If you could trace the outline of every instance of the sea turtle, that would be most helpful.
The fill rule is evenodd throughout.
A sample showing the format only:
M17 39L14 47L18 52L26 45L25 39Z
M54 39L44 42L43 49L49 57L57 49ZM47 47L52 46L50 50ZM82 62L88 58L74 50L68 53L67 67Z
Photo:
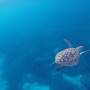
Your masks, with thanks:
M82 51L81 51L83 48L83 46L79 46L75 48L73 47L72 46L70 42L66 39L63 40L67 43L68 46L69 47L61 51L56 54L54 64L56 64L57 68L59 69L61 67L68 67L75 66L79 64L79 59L82 54L87 52L90 51L90 50Z

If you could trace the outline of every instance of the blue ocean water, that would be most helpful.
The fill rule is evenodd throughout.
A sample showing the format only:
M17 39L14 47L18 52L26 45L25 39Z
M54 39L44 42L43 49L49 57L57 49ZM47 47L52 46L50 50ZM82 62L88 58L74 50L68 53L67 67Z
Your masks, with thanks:
M89 50L90 48L90 4L89 6L90 2L89 0L37 0L1 0L0 3L0 90L68 90L90 90L90 52L88 52L82 55L79 60L80 60L79 64L77 66L71 67L61 68L59 72L57 74L55 71L56 67L52 65L51 67L52 62L55 60L55 55L60 51L66 48L68 48L68 45L64 42L64 38L65 38L71 42L73 47L76 47L81 45L84 46L84 50Z

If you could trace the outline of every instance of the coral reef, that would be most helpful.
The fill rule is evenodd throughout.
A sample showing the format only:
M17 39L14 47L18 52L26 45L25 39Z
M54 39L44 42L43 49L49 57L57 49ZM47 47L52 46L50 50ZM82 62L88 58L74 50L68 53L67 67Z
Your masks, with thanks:
M67 80L67 81L75 86L75 90L81 90L79 89L83 90L87 90L85 86L82 84L81 79L84 79L82 78L83 76L84 75L79 75L72 77L71 77L67 75L63 74L63 78Z
M49 90L49 87L48 86L40 85L36 82L34 83L30 83L26 82L26 84L25 82L22 88L22 90Z

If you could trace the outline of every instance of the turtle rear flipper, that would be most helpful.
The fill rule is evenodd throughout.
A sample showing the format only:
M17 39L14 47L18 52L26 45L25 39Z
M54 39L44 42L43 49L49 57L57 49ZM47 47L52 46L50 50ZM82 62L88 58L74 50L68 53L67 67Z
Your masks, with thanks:
M81 55L87 52L90 52L90 50L87 50L80 53L80 55Z
M82 50L84 46L78 46L76 49L80 52L80 56L81 55L87 52L90 52L90 50L88 50L82 51Z
M76 47L76 49L80 52L83 50L84 46L80 46Z
M64 40L66 44L67 44L69 48L72 48L72 45L69 40L65 39Z

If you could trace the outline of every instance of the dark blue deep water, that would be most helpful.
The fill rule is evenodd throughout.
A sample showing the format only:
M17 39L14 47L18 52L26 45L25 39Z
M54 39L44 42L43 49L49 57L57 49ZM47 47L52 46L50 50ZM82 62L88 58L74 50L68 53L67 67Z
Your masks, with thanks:
M69 67L60 68L60 69L57 73L56 70L56 66L51 64L53 63L55 59L55 55L60 51L66 48L68 48L68 45L64 42L64 38L65 38L71 42L73 47L76 47L81 45L84 46L84 50L89 50L90 48L90 1L88 0L0 0L0 90L68 90L90 90L90 52L85 53L81 56L79 60L79 64L75 66Z

